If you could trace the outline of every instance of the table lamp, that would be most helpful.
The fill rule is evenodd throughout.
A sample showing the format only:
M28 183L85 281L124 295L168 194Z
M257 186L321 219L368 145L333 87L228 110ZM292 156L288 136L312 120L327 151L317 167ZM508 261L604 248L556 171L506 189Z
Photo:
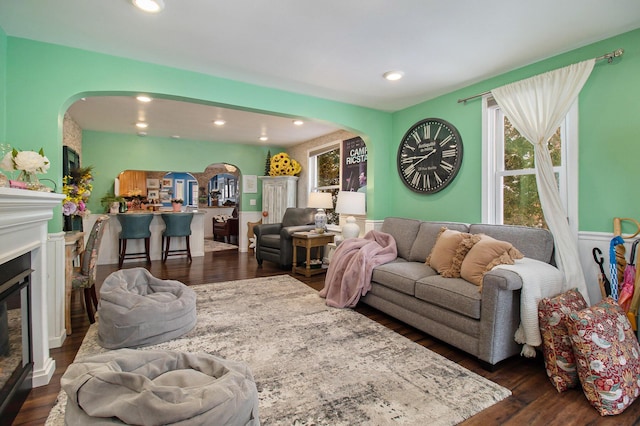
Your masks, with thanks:
M326 228L327 222L327 217L324 209L333 208L332 194L328 192L313 192L309 194L308 207L317 209L317 212L314 217L315 221L315 232L320 234L324 232Z
M336 213L348 215L346 222L342 227L342 235L345 240L349 238L357 238L360 233L360 229L353 215L366 215L366 194L358 192L339 191L336 206Z

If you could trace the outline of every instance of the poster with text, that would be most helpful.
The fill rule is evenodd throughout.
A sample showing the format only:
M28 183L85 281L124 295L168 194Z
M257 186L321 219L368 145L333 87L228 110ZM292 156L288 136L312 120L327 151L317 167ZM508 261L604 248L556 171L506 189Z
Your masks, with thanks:
M351 191L366 192L367 172L367 149L364 142L359 136L348 140L344 140L342 150L343 155L342 172L342 191Z

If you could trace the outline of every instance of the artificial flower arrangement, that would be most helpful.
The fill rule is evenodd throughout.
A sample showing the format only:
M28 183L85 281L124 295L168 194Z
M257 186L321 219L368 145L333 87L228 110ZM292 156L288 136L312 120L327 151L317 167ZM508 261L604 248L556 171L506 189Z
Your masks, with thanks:
M174 204L183 204L183 199L175 198L177 199L173 199L170 201Z
M298 175L301 171L301 165L294 159L290 158L288 154L282 152L271 157L269 175L272 176L293 176Z
M63 202L63 215L68 216L77 216L84 217L90 214L90 211L86 208L93 186L92 166L84 168L80 168L72 170L69 175L63 178L63 186L62 193L66 196Z
M50 166L49 159L45 156L42 147L38 152L32 151L19 151L15 148L6 154L0 163L0 168L7 171L11 171L20 170L18 171L34 174L45 174L48 170Z

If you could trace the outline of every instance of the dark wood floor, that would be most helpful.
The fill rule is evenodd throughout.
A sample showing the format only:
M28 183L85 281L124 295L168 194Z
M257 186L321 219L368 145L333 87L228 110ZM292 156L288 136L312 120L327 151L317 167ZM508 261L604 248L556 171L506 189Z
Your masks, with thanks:
M418 343L511 390L512 396L474 416L463 424L470 425L627 425L640 424L640 402L636 402L621 415L603 418L589 404L580 389L571 390L559 395L546 376L541 358L530 359L515 357L506 361L494 372L484 371L476 359L448 345L366 306L359 306L357 311ZM170 259L164 264L154 261L148 269L154 276L164 279L175 279L190 285L210 283L290 273L266 261L260 268L251 254L233 252L208 252L204 257L194 258L190 265L182 259ZM63 347L51 350L56 363L56 371L49 385L33 389L13 425L43 425L60 389L59 381L66 368L73 360L89 325L86 315L82 308L80 297L74 297L72 303L72 318L73 334L65 340ZM319 275L309 278L294 276L316 290L322 289L324 276ZM98 267L98 283L117 268L117 264ZM125 267L146 266L141 264L125 264Z

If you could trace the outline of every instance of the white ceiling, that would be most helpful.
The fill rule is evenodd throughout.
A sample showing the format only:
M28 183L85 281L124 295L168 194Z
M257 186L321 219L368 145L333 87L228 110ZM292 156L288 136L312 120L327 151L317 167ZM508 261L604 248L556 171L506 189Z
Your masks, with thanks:
M226 78L388 111L395 111L519 67L640 27L640 0L634 0L483 0L368 0L364 1L328 0L313 2L302 0L236 0L223 2L211 0L165 0L166 9L158 15L147 15L133 8L128 0L0 0L0 25L8 35L55 43L204 73ZM381 77L384 72L393 69L403 70L406 76L398 82L388 82Z
M177 137L184 139L232 143L273 145L285 147L316 138L339 130L335 126L315 121L305 120L302 126L293 125L293 118L256 113L195 103L164 99L154 99L149 103L138 102L134 96L111 96L107 97L92 97L75 102L69 109L69 113L82 129L129 134L136 134L141 131L146 132L145 136L166 137ZM140 129L135 126L137 121L144 121L150 125L145 129ZM227 122L222 127L212 124L215 119L223 119ZM259 136L268 136L268 142L259 141Z

